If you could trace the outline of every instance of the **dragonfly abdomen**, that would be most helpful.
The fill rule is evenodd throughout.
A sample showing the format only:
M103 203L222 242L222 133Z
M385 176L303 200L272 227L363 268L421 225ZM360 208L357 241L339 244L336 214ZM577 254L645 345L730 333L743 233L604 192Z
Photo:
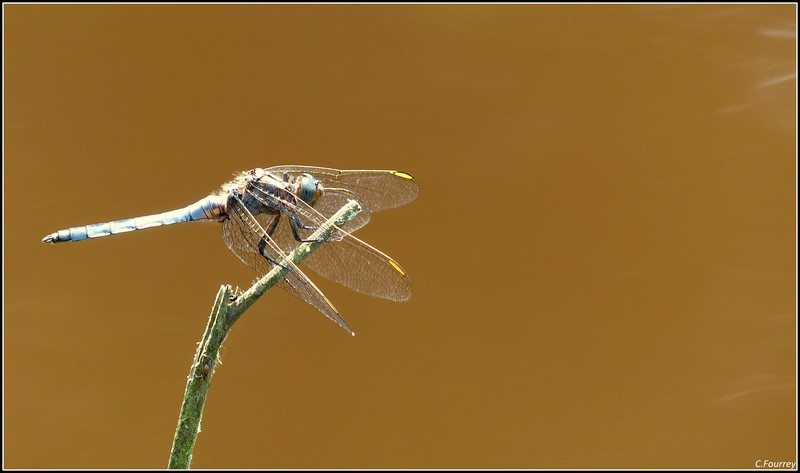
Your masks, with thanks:
M222 220L227 214L225 196L212 195L184 208L153 215L139 217L75 227L58 231L43 238L43 243L55 243L84 240L153 227L191 221L211 220L218 221Z

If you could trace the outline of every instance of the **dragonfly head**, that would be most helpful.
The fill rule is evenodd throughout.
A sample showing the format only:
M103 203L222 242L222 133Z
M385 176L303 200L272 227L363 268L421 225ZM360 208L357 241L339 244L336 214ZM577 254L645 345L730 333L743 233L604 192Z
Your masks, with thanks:
M312 175L305 173L298 178L295 185L295 194L306 203L313 206L321 196L323 191L319 181L315 179Z

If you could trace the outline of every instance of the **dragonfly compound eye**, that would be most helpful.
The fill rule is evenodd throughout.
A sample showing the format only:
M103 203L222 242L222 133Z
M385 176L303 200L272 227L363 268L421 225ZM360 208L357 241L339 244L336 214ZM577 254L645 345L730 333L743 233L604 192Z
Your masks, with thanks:
M305 202L313 206L321 195L322 191L317 180L311 174L304 174L298 179L298 183L296 191L296 195Z

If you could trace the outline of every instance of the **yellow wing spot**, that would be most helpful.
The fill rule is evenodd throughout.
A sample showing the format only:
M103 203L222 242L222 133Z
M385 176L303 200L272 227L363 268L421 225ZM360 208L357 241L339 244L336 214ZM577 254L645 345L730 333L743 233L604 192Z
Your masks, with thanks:
M391 259L388 259L389 264L397 271L402 275L405 276L405 273L401 267L396 262Z
M413 180L413 177L409 174L399 171L395 171L393 174L398 177L407 179L412 180Z
M326 296L322 295L322 296L324 300L331 309L338 313L337 309L335 307Z

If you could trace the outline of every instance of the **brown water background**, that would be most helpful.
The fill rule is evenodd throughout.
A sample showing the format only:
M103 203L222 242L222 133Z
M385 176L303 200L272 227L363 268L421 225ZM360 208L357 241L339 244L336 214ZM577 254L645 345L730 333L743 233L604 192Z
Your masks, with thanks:
M796 8L792 5L415 5L189 5L4 5L4 466L12 468L165 468L191 358L220 283L248 286L256 275L227 250L214 224L185 224L60 246L43 245L40 238L61 228L158 212L184 206L210 193L239 170L293 163L352 169L401 169L414 175L423 191L412 205L376 215L359 236L396 258L412 276L414 297L403 305L366 297L311 275L359 335L351 338L308 305L278 290L266 295L232 330L212 385L193 462L195 468L754 468L757 461L796 461Z

